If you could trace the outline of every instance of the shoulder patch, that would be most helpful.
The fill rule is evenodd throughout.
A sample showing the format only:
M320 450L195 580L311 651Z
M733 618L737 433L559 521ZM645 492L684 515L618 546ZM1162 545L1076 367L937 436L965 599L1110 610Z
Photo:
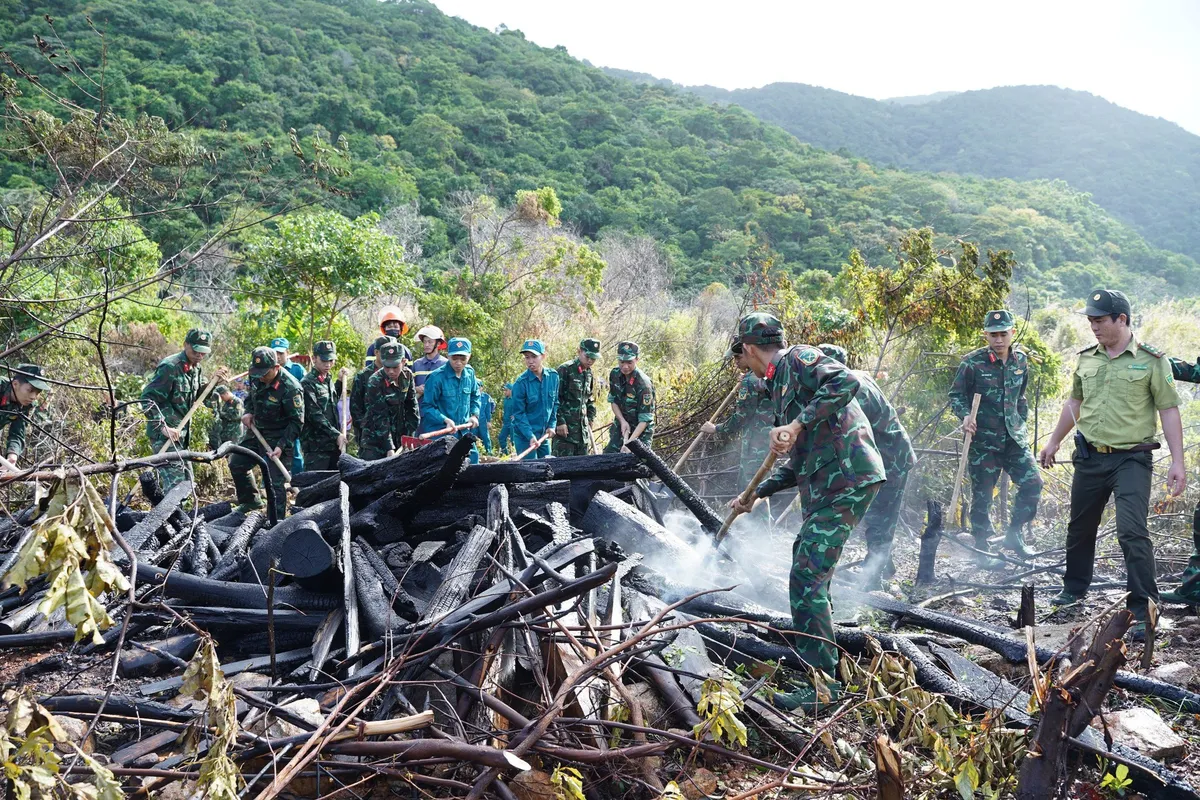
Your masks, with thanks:
M651 404L652 400L652 392L643 392L641 399L642 405L647 405Z
M797 355L798 360L805 366L811 366L815 364L821 355L819 351L814 348L806 347L799 351Z
M293 403L296 408L303 408L304 401L302 395L296 394L298 395L293 395Z
M1144 342L1139 342L1138 345L1140 349L1145 351L1156 358L1161 358L1166 354L1161 350L1154 346Z

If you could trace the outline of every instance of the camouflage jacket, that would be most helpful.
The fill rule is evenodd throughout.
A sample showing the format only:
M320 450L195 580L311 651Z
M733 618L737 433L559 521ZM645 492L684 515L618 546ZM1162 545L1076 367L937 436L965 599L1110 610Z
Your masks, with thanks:
M556 426L566 425L569 433L562 439L577 444L585 444L589 442L585 429L593 423L597 414L594 398L595 387L594 376L590 368L584 368L577 358L558 366L557 371L559 378L559 390Z
M1200 383L1200 357L1195 364L1189 363L1175 357L1169 357L1169 360L1173 376L1175 380L1193 383Z
M368 380L366 392L366 416L360 420L363 438L362 446L383 453L401 448L401 436L412 436L416 430L418 422L417 406L413 373L405 366L394 384L381 369Z
M1012 347L1008 360L1000 361L988 346L971 351L961 362L949 393L952 412L962 420L969 416L974 394L981 394L981 400L976 419L978 429L973 441L984 447L1004 447L1005 433L1019 444L1026 444L1026 423L1028 408L1025 394L1030 372L1028 356L1022 351Z
M202 366L189 364L183 351L161 361L150 379L144 387L141 394L142 406L147 419L146 434L153 441L164 441L163 427L177 427L203 387ZM190 438L190 422L182 432L181 443L186 447Z
M315 369L308 372L300 382L304 400L304 421L301 433L302 448L306 452L330 452L339 450L337 440L341 433L334 382L330 375L326 375L323 379Z
M254 424L267 442L273 447L279 446L285 449L291 447L303 428L304 416L304 400L300 383L286 370L280 369L274 382L266 386L259 380L252 378L246 412L253 415ZM251 440L257 441L250 433Z
M778 468L758 487L757 496L766 497L791 486L797 486L803 507L810 512L851 489L883 482L886 478L884 463L875 445L870 422L854 398L862 385L859 378L845 366L808 345L796 345L781 352L768 368L765 381L772 394L776 424L798 423L803 429L792 447L789 464Z
M718 441L728 442L740 436L740 462L744 469L749 465L756 467L762 462L769 450L769 433L774 424L774 405L766 383L749 371L740 381L733 411L730 417L716 426Z
M620 409L621 415L632 428L641 422L647 422L647 430L653 426L655 419L655 390L648 376L638 368L629 377L625 377L620 371L619 367L615 367L610 371L608 402L616 405Z
M877 383L866 372L854 371L861 385L855 398L871 424L876 447L881 455L889 479L897 478L907 473L916 463L916 457L909 436L900 421L896 410Z
M349 409L351 419L356 426L361 426L366 414L366 392L369 380L378 369L373 362L354 376L349 397Z
M209 435L209 446L214 449L224 442L239 442L242 436L242 429L241 418L244 412L242 400L234 396L231 402L226 402L217 397L214 409L214 417Z
M2 380L0 384L0 430L7 426L9 428L5 450L0 455L15 454L19 455L24 451L26 429L28 417L32 414L34 405L20 406L17 402L15 395L11 389L11 380Z

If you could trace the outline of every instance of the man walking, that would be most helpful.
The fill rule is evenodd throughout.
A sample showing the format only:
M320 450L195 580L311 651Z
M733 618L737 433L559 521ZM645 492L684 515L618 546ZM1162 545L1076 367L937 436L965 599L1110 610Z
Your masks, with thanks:
M336 346L333 341L325 340L314 343L312 368L300 382L304 400L304 422L300 438L305 455L305 469L317 471L337 470L339 455L345 450L345 437L341 431L337 408L337 402L331 372L337 357Z
M594 377L591 368L599 357L601 344L598 339L588 338L580 342L576 358L559 366L556 371L559 379L559 394L555 436L553 442L553 452L556 457L591 454L591 428L596 416Z
M1159 602L1153 547L1147 528L1152 469L1152 452L1161 446L1156 439L1156 411L1169 447L1171 463L1166 477L1171 495L1180 495L1186 487L1179 399L1169 360L1157 348L1137 340L1130 326L1131 306L1126 296L1119 291L1100 289L1090 293L1084 311L1098 344L1082 349L1073 375L1071 394L1048 441L1037 457L1044 468L1051 468L1063 438L1077 426L1063 590L1053 601L1056 605L1069 605L1085 597L1093 577L1097 530L1109 496L1115 496L1117 538L1125 558L1127 575L1127 606L1138 622L1134 630L1134 640L1144 638L1148 601Z
M365 460L376 460L394 455L401 447L403 436L412 436L418 425L417 406L412 374L406 365L406 349L396 341L390 339L377 349L377 358L382 368L368 379L366 394L366 414L362 424L363 434L359 457Z
M972 484L970 516L976 551L976 563L986 569L999 569L1005 563L992 557L988 539L993 534L989 513L996 484L1002 472L1007 472L1017 490L1003 544L1019 558L1026 559L1032 556L1022 538L1022 528L1035 517L1043 485L1027 440L1026 421L1028 414L1026 394L1030 370L1027 354L1012 346L1014 319L1009 310L992 310L985 316L983 331L988 344L971 352L961 361L949 394L952 411L963 421L964 430L973 436L968 455L969 472ZM982 398L974 421L968 420L975 393Z
M154 453L159 453L169 441L171 451L186 450L190 443L190 421L185 425L180 424L204 386L201 364L211 350L212 336L209 331L193 328L186 335L183 350L161 361L141 393L141 404L147 419L146 433ZM190 472L190 465L180 461L173 461L157 469L161 488L165 493L184 480Z
M260 347L253 351L249 373L251 381L246 414L241 418L247 432L240 445L268 459L277 518L283 520L287 510L286 480L270 457L275 456L284 466L290 462L294 444L303 428L304 416L304 401L300 383L279 364L272 348ZM257 463L246 455L235 453L228 459L240 512L264 508L252 473ZM254 425L266 441L269 449L265 450L251 430Z
M615 417L609 431L609 441L604 450L605 454L621 452L628 441L639 439L648 446L652 444L655 416L655 391L649 377L637 367L640 349L636 342L625 341L618 343L618 358L619 366L612 369L609 376L608 401Z
M557 416L560 380L557 372L544 370L545 347L541 340L531 339L524 342L521 350L527 369L513 384L512 401L514 437L520 452L533 447L523 460L543 459L550 455L551 447L549 437L553 436Z

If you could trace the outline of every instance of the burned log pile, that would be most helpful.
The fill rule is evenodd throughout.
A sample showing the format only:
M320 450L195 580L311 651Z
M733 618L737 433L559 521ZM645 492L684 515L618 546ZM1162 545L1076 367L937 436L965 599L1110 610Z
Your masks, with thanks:
M850 654L837 678L848 687L844 700L870 736L862 744L824 738L801 713L784 713L772 704L773 690L810 676L789 646L787 615L767 607L745 572L710 549L705 531L720 518L699 505L700 523L678 531L641 510L645 494L632 484L669 469L635 453L468 465L469 440L446 439L372 463L343 455L335 472L296 475L291 514L273 525L264 512L237 513L226 502L195 506L190 483L150 496L148 512L116 507L114 564L134 579L130 597L106 598L116 624L102 638L32 654L24 648L66 645L75 638L75 625L36 610L52 587L46 576L0 592L0 653L25 657L17 677L31 701L59 718L80 720L79 741L126 789L154 796L172 782L196 792L222 773L243 797L316 796L375 780L387 791L498 799L563 796L563 781L580 781L585 796L665 796L672 781L689 797L715 793L714 764L740 768L748 791L784 787L836 793L912 780L916 773L954 789L955 775L931 776L910 758L880 759L880 728L930 752L949 741L972 741L948 757L980 760L991 750L976 737L997 736L996 751L1023 747L1025 733L972 722L968 714L995 710L994 698L964 684L963 667L899 634L839 629L837 642ZM1130 766L1139 785L1193 797L1185 780L1090 737L1084 748ZM38 512L17 514L0 542L6 571ZM1002 766L976 769L997 788L1014 786L1019 758ZM926 621L960 637L966 629L879 601L882 610ZM110 669L89 691L51 677ZM917 725L958 726L937 736L911 735ZM1008 725L1032 730L1037 721L1014 713ZM704 550L706 570L678 570ZM1023 648L1006 639L991 643L1010 656ZM214 700L228 691L226 711Z

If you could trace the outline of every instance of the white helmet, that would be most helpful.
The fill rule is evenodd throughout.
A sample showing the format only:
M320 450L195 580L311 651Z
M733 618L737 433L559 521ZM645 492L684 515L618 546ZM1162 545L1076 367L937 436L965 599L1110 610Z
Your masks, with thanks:
M443 332L438 326L428 325L420 329L416 334L417 339L428 338L435 340L446 340Z

